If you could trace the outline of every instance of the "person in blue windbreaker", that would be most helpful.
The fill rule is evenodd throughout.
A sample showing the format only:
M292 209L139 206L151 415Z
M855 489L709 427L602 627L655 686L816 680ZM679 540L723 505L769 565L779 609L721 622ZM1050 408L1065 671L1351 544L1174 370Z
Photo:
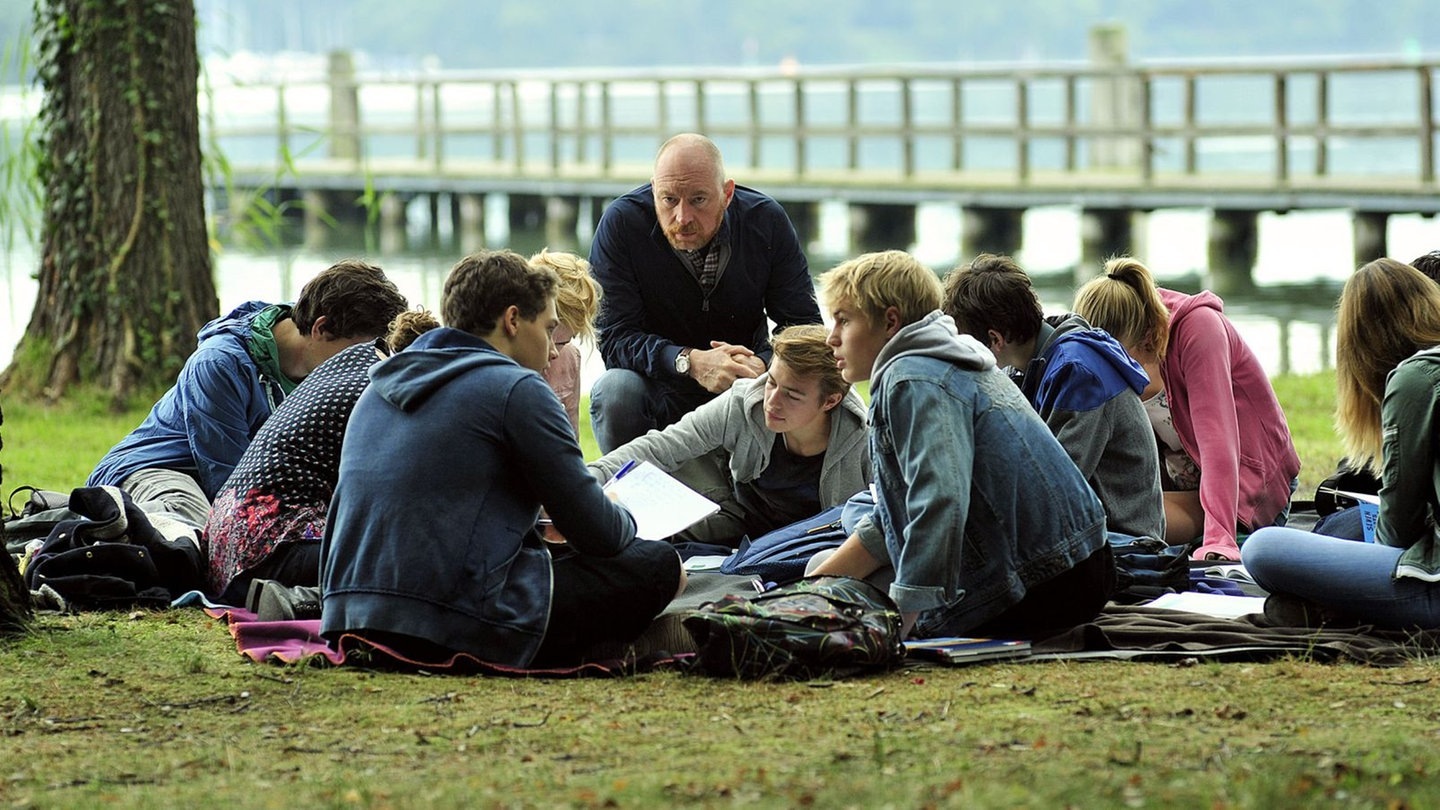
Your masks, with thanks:
M116 485L145 508L170 512L199 530L206 525L213 499L230 476L250 442L281 401L321 363L350 346L371 341L386 334L392 320L407 308L406 299L380 268L359 260L342 260L307 281L293 305L250 301L204 326L198 335L199 344L184 364L173 387L159 399L143 422L105 454L89 476L86 486Z

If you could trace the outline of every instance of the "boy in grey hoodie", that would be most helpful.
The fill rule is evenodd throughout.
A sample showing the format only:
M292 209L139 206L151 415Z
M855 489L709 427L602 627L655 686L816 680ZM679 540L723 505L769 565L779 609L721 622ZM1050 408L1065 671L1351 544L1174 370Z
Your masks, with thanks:
M1155 435L1140 396L1150 381L1145 372L1113 337L1072 313L1046 318L1026 272L1010 257L980 253L971 263L956 268L946 277L943 310L954 319L958 331L973 337L988 347L1053 433L1093 488L1106 511L1108 530L1128 535L1165 539L1165 513Z
M814 574L867 577L888 564L895 569L890 592L904 616L906 632L921 637L952 635L1041 638L1090 619L1104 606L1114 586L1115 572L1101 505L1084 478L1020 392L996 366L993 354L971 337L957 335L952 319L938 311L943 290L935 274L904 251L886 251L853 258L820 277L822 296L834 322L830 338L841 372L849 382L871 379L870 438L877 508Z

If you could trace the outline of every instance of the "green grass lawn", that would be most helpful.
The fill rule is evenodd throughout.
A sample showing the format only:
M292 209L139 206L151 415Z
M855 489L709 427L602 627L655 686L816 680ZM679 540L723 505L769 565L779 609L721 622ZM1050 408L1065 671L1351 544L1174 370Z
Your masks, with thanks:
M16 807L672 807L676 806L853 807L1423 807L1440 805L1434 750L1440 731L1440 667L1421 660L1390 670L1296 658L1265 664L1005 663L950 669L920 666L849 680L790 683L740 683L677 673L658 673L614 680L549 681L386 673L350 668L254 665L239 657L223 625L192 609L42 616L29 636L0 642L0 804ZM115 414L73 402L50 408L4 402L4 484L66 489L81 482L93 461L144 414ZM1334 379L1320 375L1275 380L1305 465L1301 495L1333 468L1339 452L1330 424Z

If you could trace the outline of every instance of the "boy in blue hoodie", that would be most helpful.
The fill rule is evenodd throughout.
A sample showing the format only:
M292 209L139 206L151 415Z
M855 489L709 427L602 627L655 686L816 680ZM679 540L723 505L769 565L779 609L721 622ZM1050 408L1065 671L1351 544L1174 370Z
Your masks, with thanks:
M959 333L970 335L988 347L1062 445L1096 493L1106 511L1108 530L1128 535L1165 539L1165 516L1157 447L1150 421L1140 397L1150 379L1116 339L1072 313L1046 318L1026 272L1010 257L980 253L971 263L955 268L946 278L943 310L954 320Z
M631 513L609 499L588 471L562 404L540 374L558 353L554 345L556 273L509 251L486 251L461 259L446 279L441 307L444 326L425 333L404 350L372 367L371 382L354 407L341 451L339 473L321 546L322 631L332 639L350 633L387 646L416 662L441 665L458 653L513 667L577 664L583 649L597 643L634 641L685 584L679 557L669 544L637 539ZM544 542L536 526L541 506L567 541L562 547Z
M294 306L248 301L200 329L197 348L185 362L174 386L161 397L144 421L102 458L88 478L87 486L114 485L128 492L136 503L166 510L199 529L207 524L211 503L257 432L280 402L316 367L346 347L385 335L392 320L408 306L405 298L380 268L358 260L341 260L306 282Z
M904 251L862 254L821 276L822 296L834 322L829 340L846 381L871 380L870 432L877 507L835 553L811 573L867 577L889 564L895 570L890 592L904 616L906 631L920 637L959 635L1038 639L1094 618L1114 588L1115 569L1099 501L1063 449L982 344L956 333L952 319L938 310L943 292L937 276Z

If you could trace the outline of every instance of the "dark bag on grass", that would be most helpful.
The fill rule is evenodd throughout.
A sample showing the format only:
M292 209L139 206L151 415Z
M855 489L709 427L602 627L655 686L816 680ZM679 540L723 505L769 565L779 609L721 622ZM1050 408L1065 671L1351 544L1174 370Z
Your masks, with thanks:
M182 593L203 588L203 563L196 531L180 521L158 514L150 515L135 505L128 494L112 486L76 488L71 495L68 509L83 517L58 523L25 568L26 582L32 591L44 593L46 588L62 600L61 607L86 608L117 608L135 605L166 606Z
M737 551L726 559L719 569L722 574L759 575L764 581L785 584L802 578L809 561L818 551L837 548L848 537L841 523L842 506L836 506L817 515L782 527L753 540L747 537L743 539Z
M765 677L808 678L824 675L844 676L866 669L894 666L903 658L901 615L892 600L878 588L860 579L824 576L811 577L752 596L728 595L687 614L682 623L698 643L697 667L708 674L749 679Z
M1190 553L1198 544L1198 540L1191 543L1171 546L1158 539L1149 537L1130 537L1111 533L1109 539L1117 570L1116 590L1111 601L1124 605L1145 602L1167 593L1187 591L1190 587Z
M22 555L26 546L32 540L46 538L58 523L82 517L68 509L69 496L63 493L23 486L12 491L7 499L3 530L6 550L11 554ZM16 498L24 498L20 508L16 509Z

